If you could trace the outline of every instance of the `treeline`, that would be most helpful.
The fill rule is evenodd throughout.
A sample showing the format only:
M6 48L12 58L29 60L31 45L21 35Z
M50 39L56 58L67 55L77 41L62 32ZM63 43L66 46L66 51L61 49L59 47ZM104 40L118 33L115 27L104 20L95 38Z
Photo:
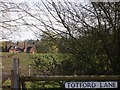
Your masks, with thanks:
M80 67L82 68L82 72L87 72L84 74L120 74L120 70L119 72L120 66L120 25L119 27L120 21L120 2L109 3L105 2L100 2L98 3L92 2L89 4L84 5L75 3L60 3L58 4L54 2L52 2L48 4L43 2L43 3L50 14L52 14L53 11L57 17L57 18L53 16L53 18L61 24L62 24L65 29L66 30L55 29L55 27L53 27L49 26L52 24L46 24L44 21L43 23L47 29L47 31L43 33L43 38L41 42L40 41L39 46L41 45L41 51L39 47L39 50L39 51L52 52L68 53L72 54L77 58L71 62L75 64L76 70ZM49 8L50 6L53 8L51 12ZM54 30L52 31L48 30L50 29ZM86 73L90 71L92 72L88 73ZM45 46L44 49L42 46ZM69 63L70 61L71 60L67 61Z
M78 39L76 39L80 41L80 43L84 45L84 48L80 46L77 45L76 41L70 38L66 39L68 40L66 41L63 40L67 38L58 38L55 40L46 39L42 40L38 43L36 47L38 52L40 53L62 53L63 55L61 58L64 59L62 63L60 64L61 68L61 69L60 68L57 70L56 71L56 73L58 73L60 72L57 72L58 70L62 70L60 73L73 74L86 74L88 75L93 74L91 75L98 74L105 74L109 75L114 74L119 74L119 70L120 69L116 70L117 69L115 65L118 64L119 64L119 62L115 62L115 57L113 60L114 63L112 63L107 55L101 40L98 40L97 36L87 36L85 37L81 37ZM58 54L54 55L56 56L44 56L42 57L47 57L42 59L47 61L46 59L47 58L48 59L48 62L50 57L51 57L52 60L59 60L60 57L59 58L54 58L59 56ZM109 43L109 49L113 49L112 47L112 43ZM58 65L54 62L53 64L57 65L56 66L53 70L55 71L55 70L57 66L58 69ZM111 53L111 57L114 57L114 53L112 54L111 52L113 51L108 52ZM68 57L67 59L64 57L64 54L66 55L66 53ZM38 66L36 69L38 68L39 70L39 66L41 67L39 63L38 63L37 62ZM46 65L49 66L47 64L42 64L45 65L44 68ZM111 41L111 39L108 40ZM112 37L111 35L110 37ZM37 59L39 59L38 57ZM39 62L39 60L37 61ZM65 58L62 58L63 57Z
M42 37L41 41L36 44L36 47L39 53L66 53L71 54L77 59L73 60L71 59L73 64L76 68L76 71L79 67L83 68L81 72L87 72L83 74L120 74L120 21L120 2L92 2L86 3L84 4L78 1L79 2L66 2L68 1L61 2L58 0L60 2L55 2L54 0L46 1L42 0L40 3L36 2L32 6L26 3L21 4L13 3L8 3L2 4L3 6L8 7L9 10L9 6L15 6L15 8L12 7L13 10L17 8L18 12L19 11L23 13L21 14L17 12L19 14L17 19L12 20L13 21L17 22L22 19L21 25L24 25L34 32L36 36L41 37ZM25 18L29 18L28 17L32 18L31 22ZM11 19L9 21L4 19L3 26L5 21L10 23ZM13 27L12 26L11 23L9 26ZM35 12L32 13L33 9ZM67 62L70 63L69 59ZM86 73L90 71L92 72L88 73ZM6 8L3 9L6 10Z

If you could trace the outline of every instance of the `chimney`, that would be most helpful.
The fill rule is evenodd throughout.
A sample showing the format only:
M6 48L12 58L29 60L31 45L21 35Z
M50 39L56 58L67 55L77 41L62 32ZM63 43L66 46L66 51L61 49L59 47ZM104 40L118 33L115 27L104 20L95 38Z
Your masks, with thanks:
M35 42L33 42L32 44L34 47L35 43Z
M19 45L19 42L17 42L17 45Z
M24 42L24 45L23 52L26 52L27 48L27 42Z
M7 52L7 46L8 44L6 40L5 45L5 52Z

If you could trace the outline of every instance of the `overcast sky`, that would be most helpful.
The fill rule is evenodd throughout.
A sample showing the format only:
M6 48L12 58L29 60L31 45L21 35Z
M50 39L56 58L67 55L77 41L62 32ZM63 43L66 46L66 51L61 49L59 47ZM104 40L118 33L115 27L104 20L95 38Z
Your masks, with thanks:
M8 37L9 40L16 41L21 40L24 41L22 40L33 39L37 39L33 32L28 29L29 28L23 27L19 27L22 29L20 30L19 30L16 32L11 33ZM36 2L39 2L41 0L0 0L1 1L13 1L18 3L25 2L29 4L30 5L31 5ZM71 2L77 2L86 3L90 0L65 0ZM3 37L3 38L6 37L5 32L4 35L0 32L0 35L4 36ZM18 15L13 14L12 17L14 18ZM55 1L60 1L58 0L52 0ZM2 40L1 36L0 39L1 40ZM32 22L34 22L33 19ZM44 1L46 0L42 0ZM61 1L63 0L59 0ZM29 18L28 16L27 18ZM30 21L29 20L29 22L30 22Z
M24 41L22 40L33 39L37 39L37 38L34 34L34 32L30 31L28 28L24 27L19 27L21 28L17 28L22 30L15 31L11 33L12 32L8 32L1 34L3 38L4 41L6 36L8 39L8 40L17 41L22 41L20 40ZM18 3L26 2L27 3L30 5L34 4L32 3L40 2L40 0L5 0L7 1L3 0L0 0L1 1L6 1L4 2L9 1L10 1ZM81 1L77 0L68 0L66 1L73 2L77 2L77 1L81 2L85 2L88 0L83 1L85 0L79 0ZM17 17L17 15L13 13L12 15L11 13L11 16L13 19ZM55 1L60 1L58 0L52 0ZM0 40L2 41L1 37ZM33 19L32 22L34 22ZM29 18L28 16L27 19ZM42 0L44 1L46 0ZM30 20L29 22L31 22Z

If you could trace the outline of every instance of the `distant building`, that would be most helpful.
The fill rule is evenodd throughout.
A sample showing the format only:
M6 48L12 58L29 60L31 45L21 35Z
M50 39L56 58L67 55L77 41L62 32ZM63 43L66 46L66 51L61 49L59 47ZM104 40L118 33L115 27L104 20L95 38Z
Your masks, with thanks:
M32 47L28 47L26 51L26 53L36 53L36 50Z
M23 49L19 48L15 46L10 46L8 50L8 52L12 52L19 53L23 52Z
M4 52L8 52L19 53L37 53L37 51L34 44L35 43L29 44L26 42L17 42L17 44L10 42L6 42L6 46L5 47Z

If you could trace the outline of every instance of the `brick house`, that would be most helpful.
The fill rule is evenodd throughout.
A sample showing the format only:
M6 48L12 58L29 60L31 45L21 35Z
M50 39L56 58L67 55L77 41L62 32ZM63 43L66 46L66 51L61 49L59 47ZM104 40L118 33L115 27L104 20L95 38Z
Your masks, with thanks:
M17 42L17 44L10 42L6 42L6 50L5 48L6 52L22 53L37 53L37 51L34 44L35 43L29 44L26 42Z
M24 51L20 48L14 46L10 46L8 50L8 52L11 52L20 53Z

